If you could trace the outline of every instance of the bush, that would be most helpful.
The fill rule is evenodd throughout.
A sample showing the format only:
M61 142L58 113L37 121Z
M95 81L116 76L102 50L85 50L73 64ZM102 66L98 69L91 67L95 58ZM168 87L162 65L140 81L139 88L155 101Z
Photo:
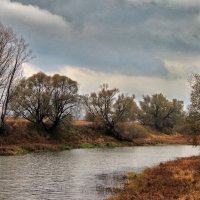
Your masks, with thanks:
M140 125L133 122L123 122L125 123L121 123L117 126L116 130L122 139L130 141L132 141L132 140L141 138L142 139L148 137L149 133L150 134L148 130L144 127Z
M192 128L190 123L186 121L185 122L178 125L174 128L174 132L177 133L183 134L186 135L192 135Z

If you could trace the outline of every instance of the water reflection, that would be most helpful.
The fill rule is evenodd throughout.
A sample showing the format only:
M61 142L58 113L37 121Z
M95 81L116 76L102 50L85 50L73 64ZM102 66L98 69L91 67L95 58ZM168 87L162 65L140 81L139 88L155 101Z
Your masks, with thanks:
M52 153L30 154L24 156L8 157L0 157L0 199L3 200L19 200L37 200L35 199L50 200L64 199L71 200L98 200L103 199L112 192L111 188L114 186L120 187L123 181L123 178L126 173L130 171L134 171L138 172L147 167L178 157L184 157L199 154L198 148L194 148L191 146L157 146L155 147L135 147L125 148L103 149L84 149L74 150L57 153Z

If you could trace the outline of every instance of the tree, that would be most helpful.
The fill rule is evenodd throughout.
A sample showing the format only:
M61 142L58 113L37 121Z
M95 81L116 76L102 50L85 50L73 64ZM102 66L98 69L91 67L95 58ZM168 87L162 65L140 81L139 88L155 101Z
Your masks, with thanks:
M73 113L73 109L77 106L78 100L78 87L76 82L65 76L61 76L57 74L53 76L48 76L41 72L36 74L29 78L21 80L19 84L15 88L12 95L11 109L14 111L17 116L21 116L33 123L37 126L42 126L48 131L52 131L56 129L64 119L71 119Z
M72 118L74 113L73 113L79 102L78 91L78 86L77 82L65 76L61 76L57 74L50 78L52 79L51 80L52 93L51 96L51 106L50 112L48 116L49 120L53 123L51 129L55 129L60 123L62 121L65 119L70 119Z
M128 96L127 96L123 94L119 95L118 96L115 103L114 102L115 118L116 118L115 121L119 121L123 122L130 121L135 121L137 119L138 111L138 107L135 101L134 102L135 96L136 95Z
M50 81L50 77L45 74L40 72L40 73L34 75L26 79L25 78L20 81L18 85L14 88L12 95L11 108L15 113L15 115L20 116L24 118L37 125L41 125L44 121L45 117L47 117L49 112L50 112L50 102L51 94Z
M31 52L28 48L28 45L23 38L19 37L15 34L11 28L8 28L0 24L0 127L4 127L5 121L5 117L7 112L8 106L10 99L11 90L20 74L21 70L21 65L25 62L27 62L30 58Z
M149 126L158 130L162 132L169 133L171 133L174 127L178 121L183 115L183 101L180 101L176 99L174 99L171 101L167 99L162 95L164 94L155 94L151 96L148 96L150 95L144 96L142 101L140 101L140 106L141 110L139 115L139 119L142 124L145 125Z
M191 91L191 95L190 98L191 104L189 106L189 113L188 120L191 126L192 132L195 135L199 134L200 128L200 75L198 74L193 74L190 78Z
M105 85L102 85L100 91L96 92L93 92L89 95L87 95L83 96L83 102L85 106L87 116L89 116L99 123L106 129L108 133L113 134L118 137L120 137L119 136L115 129L116 125L120 122L135 119L136 109L137 111L137 106L134 100L135 96L127 96L123 94L119 95L119 91L117 88L109 89L107 84L103 84Z

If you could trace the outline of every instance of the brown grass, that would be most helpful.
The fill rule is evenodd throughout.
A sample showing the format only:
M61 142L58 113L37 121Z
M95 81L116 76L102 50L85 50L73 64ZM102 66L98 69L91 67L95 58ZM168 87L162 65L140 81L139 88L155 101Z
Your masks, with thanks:
M9 125L10 129L9 133L0 136L0 155L14 155L29 151L33 152L51 150L55 151L56 150L60 150L70 148L78 148L83 146L83 144L90 144L97 147L104 146L112 146L110 145L118 146L122 146L121 142L112 137L106 135L101 131L96 129L91 122L81 121L74 121L70 127L65 126L60 129L56 134L51 136L43 131L35 129L32 124L26 120L22 119L7 119L7 124Z
M171 161L164 164L161 163L160 165L154 168L146 170L143 174L139 175L132 175L129 179L128 183L125 187L121 194L115 197L109 198L109 200L176 200L200 200L200 157L190 157L192 158L180 159L175 161Z
M89 126L94 125L94 122L87 121L83 120L74 120L72 123L73 125L78 126Z
M10 128L9 132L4 135L0 136L0 155L13 155L20 154L28 152L33 152L42 151L53 150L51 151L59 150L61 145L58 141L52 142L48 136L37 130L33 127L31 123L26 120L22 119L7 119L7 124L8 124Z
M138 124L131 124L127 126L127 123L124 127L123 133L126 137L128 136L129 142L125 141L120 141L113 137L106 135L103 130L99 129L95 126L93 122L81 121L73 121L71 126L67 127L67 125L62 127L55 136L51 136L43 131L37 129L33 127L31 123L26 120L22 119L16 119L8 118L7 122L10 128L9 134L4 135L0 135L0 155L11 154L19 148L27 149L33 151L51 150L55 150L60 149L60 146L69 146L72 148L78 148L83 146L83 144L87 144L87 146L93 145L94 147L119 146L146 145L169 144L192 144L192 138L188 136L184 135L169 135L154 133L150 130ZM198 137L198 141L200 142L200 137Z
M143 126L139 124L132 122L123 122L125 123L121 123L117 126L117 130L122 138L129 141L132 141L136 139L142 139L146 138L150 136L151 132L148 130Z
M166 144L183 145L187 145L185 144L191 145L193 144L193 140L192 136L179 134L175 134L169 135L164 134L160 133L162 134L150 134L149 137L142 139L139 138L134 140L133 143L136 145L156 145L161 144L159 145ZM198 136L197 139L197 143L200 143L200 136Z
M101 130L96 129L93 125L85 125L81 126L80 124L78 125L74 125L69 132L65 134L67 144L76 148L82 146L82 144L92 144L98 146L98 145L102 145L113 144L115 143L117 146L128 145L118 140L113 137L107 135Z

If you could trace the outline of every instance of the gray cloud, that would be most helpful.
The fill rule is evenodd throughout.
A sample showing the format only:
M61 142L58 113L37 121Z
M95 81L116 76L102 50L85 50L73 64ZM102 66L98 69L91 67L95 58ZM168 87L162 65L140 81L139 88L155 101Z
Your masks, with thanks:
M53 70L56 66L69 65L87 68L98 71L112 72L147 76L170 77L171 71L164 64L164 60L169 60L178 57L198 57L200 50L200 5L198 1L192 0L188 4L188 1L170 0L163 1L159 0L86 0L50 0L46 1L28 0L12 0L13 3L19 2L28 7L32 6L41 12L49 11L49 18L41 19L42 22L35 20L37 13L31 12L25 19L19 17L24 13L16 10L11 13L0 14L0 18L2 22L10 25L27 38L30 43L35 55L38 57L32 62L42 68ZM10 4L8 0L6 4Z

